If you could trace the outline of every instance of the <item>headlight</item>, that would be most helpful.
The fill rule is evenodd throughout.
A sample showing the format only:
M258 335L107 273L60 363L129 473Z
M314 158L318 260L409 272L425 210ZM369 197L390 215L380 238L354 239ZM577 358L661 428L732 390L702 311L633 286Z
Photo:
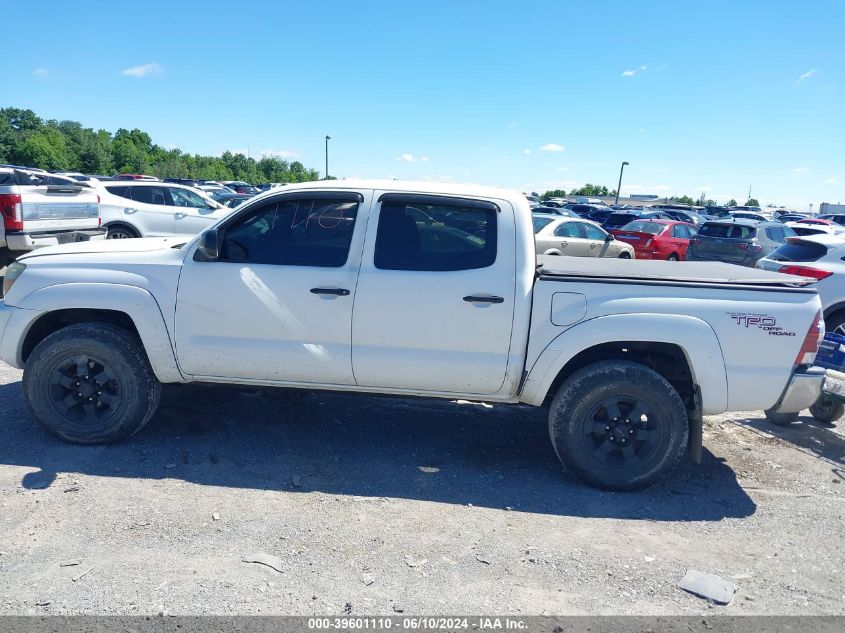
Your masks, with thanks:
M5 297L12 287L14 283L26 269L26 265L19 262L13 262L7 266L3 282L3 293Z

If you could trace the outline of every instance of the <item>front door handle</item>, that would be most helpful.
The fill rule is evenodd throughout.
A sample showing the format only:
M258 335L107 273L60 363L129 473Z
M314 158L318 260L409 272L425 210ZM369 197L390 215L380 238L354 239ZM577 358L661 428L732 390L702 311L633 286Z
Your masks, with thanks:
M347 296L351 293L348 289L338 288L313 288L309 291L314 294L321 294L339 296Z
M500 304L504 302L504 298L499 296L475 296L472 295L463 297L463 300L467 302L478 303L483 303Z
M176 219L180 219L185 217L186 215L186 213L180 212L176 212L175 215Z
M137 212L137 209L133 208L124 208L124 213L131 214Z

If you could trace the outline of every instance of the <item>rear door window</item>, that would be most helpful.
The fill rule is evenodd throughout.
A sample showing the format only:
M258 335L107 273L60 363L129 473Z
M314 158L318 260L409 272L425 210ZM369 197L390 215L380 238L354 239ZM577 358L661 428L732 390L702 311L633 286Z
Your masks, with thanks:
M166 202L165 192L163 187L143 186L129 186L131 192L132 200L143 204L160 205L164 206Z
M110 193L116 196L127 199L131 200L132 198L130 191L128 186L108 186L104 188Z
M718 238L741 239L753 239L756 235L756 228L751 226L731 223L705 223L698 232L699 236Z
M678 224L673 226L672 233L673 237L683 239L689 239L690 235L688 227L682 224Z
M575 238L580 238L584 237L581 226L583 225L579 222L563 222L555 229L554 233L556 237Z

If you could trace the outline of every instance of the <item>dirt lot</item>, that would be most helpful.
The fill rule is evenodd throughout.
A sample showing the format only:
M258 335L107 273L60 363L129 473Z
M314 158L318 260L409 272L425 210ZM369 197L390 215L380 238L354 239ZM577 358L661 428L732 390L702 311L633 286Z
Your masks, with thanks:
M212 386L169 387L158 415L139 437L114 447L77 447L54 440L31 423L20 395L20 372L1 365L0 386L0 614L206 614L421 613L606 614L845 614L845 440L839 430L825 428L806 418L792 429L770 428L757 413L708 418L705 431L705 463L684 466L673 479L640 494L603 493L584 487L562 472L548 441L544 411L527 408L322 394L293 396ZM740 587L729 607L714 606L675 587L688 568L722 575ZM256 551L277 556L282 571L241 560Z

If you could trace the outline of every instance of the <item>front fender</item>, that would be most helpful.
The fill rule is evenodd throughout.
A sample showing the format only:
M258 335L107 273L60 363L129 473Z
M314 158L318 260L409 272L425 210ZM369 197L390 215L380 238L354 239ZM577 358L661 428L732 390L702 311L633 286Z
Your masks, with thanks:
M182 382L186 380L179 370L171 340L160 307L151 293L139 287L119 284L89 283L69 283L44 287L26 296L16 307L20 308L11 315L4 334L2 356L16 361L15 365L21 369L25 365L22 356L23 343L32 325L43 315L56 310L73 309L111 310L125 313L132 319L156 377L162 382ZM16 349L8 348L16 345Z
M549 343L531 367L520 394L520 401L539 406L543 403L555 379L567 363L578 354L600 344L622 341L650 342L675 344L683 350L691 371L693 382L700 386L703 414L710 415L727 411L728 389L725 364L720 344L712 327L703 320L688 316L664 314L622 314L603 316L581 322L561 333Z

